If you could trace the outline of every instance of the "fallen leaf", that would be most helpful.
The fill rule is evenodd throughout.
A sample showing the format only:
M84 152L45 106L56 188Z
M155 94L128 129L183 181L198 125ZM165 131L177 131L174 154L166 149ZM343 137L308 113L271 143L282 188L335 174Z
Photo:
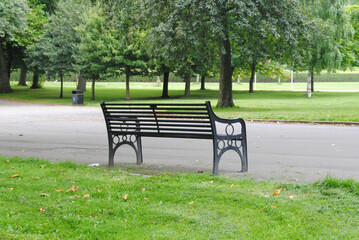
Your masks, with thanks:
M153 221L152 224L156 224L156 221Z
M89 194L85 194L84 192L83 197L84 198L89 198L91 196Z
M10 167L13 169L16 167L12 166Z
M15 189L13 188L8 189L11 191Z
M70 199L79 198L79 196L77 195L73 195L75 196L71 196L69 197Z
M181 223L184 222L183 218L182 220L178 221Z
M148 201L149 199L149 197L145 197L144 200Z
M204 171L203 170L199 170L198 173L203 173Z
M12 178L20 177L20 174L15 174L11 176L13 177Z
M96 152L100 152L100 150L96 150Z
M39 194L44 197L50 197L50 194L44 193Z
M272 194L275 195L279 195L282 189L282 188L278 189Z
M248 173L245 173L244 176L248 176Z
M57 192L61 192L65 189L60 189L58 190L54 190Z
M287 197L290 199L293 199L294 197L295 196L291 195Z
M144 191L147 189L143 188L141 190L142 192L146 192Z
M73 191L74 192L78 190L80 188L78 186L74 186L74 187L67 190L65 191L68 192Z
M165 221L164 223L163 221L162 225L166 225Z
M260 209L264 211L266 208L267 207L264 207Z
M128 194L124 195L123 198L124 200L128 200L129 197Z
M11 160L6 160L6 163L9 163L10 161Z
M99 188L98 192L102 192L104 190L100 189Z
M126 222L129 220L125 219L123 220Z
M43 208L40 208L39 211L41 212L43 212L47 209Z
M35 179L39 180L41 178L39 177L35 177Z
M187 235L186 231L185 233L184 231L183 235Z
M231 184L230 186L229 184L229 187L233 187L234 185L235 184Z
M275 206L271 206L271 208L276 208L278 206L273 205Z

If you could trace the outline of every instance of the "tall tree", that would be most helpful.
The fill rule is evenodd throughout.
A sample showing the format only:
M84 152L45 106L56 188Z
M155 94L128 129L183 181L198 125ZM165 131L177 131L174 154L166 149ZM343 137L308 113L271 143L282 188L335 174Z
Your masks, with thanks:
M61 80L60 98L63 98L63 77L66 73L75 71L74 66L76 62L76 57L78 54L78 45L80 41L79 33L76 29L81 22L81 13L86 11L91 2L87 1L66 0L60 0L54 13L49 18L49 23L45 25L46 31L36 44L29 48L27 54L30 67L41 70L41 71L59 75Z
M303 1L303 7L306 12L308 28L308 33L301 43L301 47L304 65L308 70L307 93L307 97L310 98L312 93L314 90L314 72L320 72L325 69L329 72L335 71L340 66L342 59L342 52L340 51L340 47L343 43L348 41L352 31L350 23L345 9L349 1L337 0L309 0L307 1Z
M29 10L25 0L6 0L1 2L0 3L0 93L5 93L12 92L9 79L9 73L5 63L4 54L4 46L5 42L13 42L17 43L16 35L20 33L26 29L26 14Z
M80 25L78 29L80 33L81 40L79 44L79 52L75 68L80 72L87 78L92 80L92 89L91 100L95 100L95 82L99 79L102 74L106 73L108 67L106 64L106 57L110 56L109 51L108 44L110 40L108 31L106 29L106 23L101 6L98 4L93 7L87 12L83 13L83 17L84 21Z
M301 16L296 12L297 2L296 0L289 1L285 0L271 1L270 4L266 1L256 0L252 1L236 0L210 0L206 1L198 0L189 1L185 0L166 1L158 0L144 0L146 8L151 9L153 18L161 17L161 5L172 6L165 21L157 25L158 33L165 32L173 33L174 39L167 35L167 41L177 40L178 33L187 37L188 41L169 45L180 50L179 46L184 46L186 42L193 43L182 52L190 52L187 56L191 56L191 50L197 47L196 39L200 38L200 29L208 29L211 34L207 35L210 40L216 42L220 61L220 84L218 102L217 106L224 107L234 105L232 94L232 76L234 67L232 64L232 48L233 44L239 45L242 41L241 36L243 29L248 26L255 28L259 26L251 26L249 18L258 19L270 27L269 31L274 35L278 34L279 30L295 28L287 38L293 39L298 29L298 24L301 20ZM285 18L286 23L280 26L277 21L281 18Z
M109 41L108 46L110 50L109 55L105 59L107 64L111 66L109 69L113 74L124 74L126 79L126 94L125 99L130 100L130 80L131 76L147 74L148 66L150 59L146 52L146 47L144 43L146 39L146 33L137 22L139 21L138 12L140 7L138 1L125 0L117 1L110 0L105 6L107 17L106 21L110 22L108 31Z

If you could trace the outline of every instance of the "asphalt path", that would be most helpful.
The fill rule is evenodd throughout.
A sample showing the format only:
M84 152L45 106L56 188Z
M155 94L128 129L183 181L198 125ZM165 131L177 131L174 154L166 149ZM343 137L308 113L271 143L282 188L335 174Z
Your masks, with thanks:
M269 123L247 123L249 170L248 174L238 173L241 167L238 159L234 152L227 152L221 160L219 167L220 175L236 178L252 178L257 181L267 180L285 182L312 182L322 178L329 174L335 177L359 179L359 126L351 126ZM82 164L94 164L107 165L108 155L106 128L100 107L67 106L57 105L33 104L9 101L0 99L0 155L8 157L14 156L43 158L52 161L61 161L70 160ZM212 144L211 140L179 139L143 138L143 147L144 165L136 166L135 153L131 148L124 146L117 151L115 161L118 167L132 167L149 171L165 171L174 172L178 171L193 172L203 171L211 173L212 167Z

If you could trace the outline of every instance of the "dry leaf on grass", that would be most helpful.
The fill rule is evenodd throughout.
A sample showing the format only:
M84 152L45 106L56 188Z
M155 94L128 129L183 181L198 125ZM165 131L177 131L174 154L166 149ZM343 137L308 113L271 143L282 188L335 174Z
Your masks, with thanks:
M73 195L75 196L71 196L69 197L70 199L79 198L79 196L77 195Z
M203 173L204 171L203 170L199 170L198 173Z
M229 187L233 187L234 185L235 184L231 184L230 186L229 184Z
M15 174L11 176L13 177L12 178L20 177L20 174Z
M43 212L47 209L43 208L40 208L39 211L41 212Z
M57 189L59 190L54 190L57 192L61 192L65 189Z
M83 196L83 198L89 198L91 196L88 194L84 193Z
M128 200L129 197L128 194L124 195L123 198L124 200Z
M294 197L294 195L292 195L288 196L289 199L293 199Z
M144 191L147 189L143 188L141 190L142 192L146 192Z
M80 188L78 186L74 186L74 187L67 190L65 191L68 192L73 191L74 192L78 190Z
M273 194L274 195L279 195L282 189L282 186L281 188L276 190Z
M44 197L50 197L50 194L44 193L39 194Z

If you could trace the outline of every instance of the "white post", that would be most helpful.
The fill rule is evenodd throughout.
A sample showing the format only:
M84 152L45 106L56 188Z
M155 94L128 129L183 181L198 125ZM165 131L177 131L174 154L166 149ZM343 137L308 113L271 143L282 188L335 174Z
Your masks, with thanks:
M240 83L240 74L239 74L237 79L237 83Z
M254 79L254 90L256 90L256 74L255 72Z
M281 77L279 76L278 80L278 84L282 83L281 82Z
M293 90L293 70L291 70L291 90Z
M199 83L200 76L201 75L197 74L197 78L196 82Z

